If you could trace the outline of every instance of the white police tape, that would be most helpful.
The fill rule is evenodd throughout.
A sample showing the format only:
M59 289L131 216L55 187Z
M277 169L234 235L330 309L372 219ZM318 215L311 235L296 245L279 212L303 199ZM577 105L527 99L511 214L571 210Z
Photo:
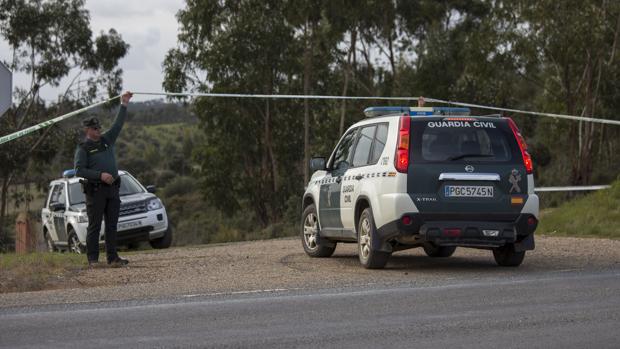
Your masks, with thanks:
M561 114L538 112L507 108L496 107L431 98L423 97L390 97L368 96L340 96L318 95L279 95L257 94L235 94L213 93L177 93L155 92L136 92L133 94L144 95L154 95L173 97L217 97L240 98L260 98L283 99L323 99L346 100L393 100L408 101L412 100L417 101L421 99L427 102L434 103L441 103L474 108L498 111L502 111L520 114L544 116L578 121L582 121L616 125L620 125L620 120L614 120L599 118L577 116Z
M88 106L60 116L16 132L5 136L0 137L0 145L8 142L22 137L36 131L52 125L69 118L75 115L79 114L96 107L114 100L120 97L120 95Z
M505 108L482 105L467 103L452 101L430 98L424 98L425 101L433 103L441 103L474 108L498 111L504 111L519 114L541 116L579 121L607 124L616 125L620 125L620 120L615 120L599 118L588 117L560 114L528 111L516 109Z
M157 96L180 97L214 97L237 98L250 98L273 99L322 99L345 100L382 100L405 101L416 101L423 97L392 97L370 96L342 96L320 95L284 95L262 94L246 94L224 93L177 93L155 92L133 92L134 95L148 95Z
M229 98L298 99L319 99L324 100L328 99L337 100L379 100L402 101L418 101L423 97L393 97L371 96L341 96L319 95L289 95L255 94L217 93L193 93L143 92L141 91L132 93L136 95L166 96L169 97L206 97ZM545 116L549 117L614 125L620 125L620 120L615 120L559 114L528 111L522 110L489 106L445 100L430 98L423 98L426 102L437 103L441 103L474 108L498 111L504 111L519 114ZM107 100L99 102L30 127L5 136L0 137L0 145L19 138L91 109L120 97L116 96Z

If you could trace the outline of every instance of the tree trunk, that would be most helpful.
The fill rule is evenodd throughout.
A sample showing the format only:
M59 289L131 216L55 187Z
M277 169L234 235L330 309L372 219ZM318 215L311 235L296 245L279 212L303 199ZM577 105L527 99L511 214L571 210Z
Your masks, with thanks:
M346 96L348 92L348 88L351 71L351 61L355 50L357 34L357 32L355 29L351 31L351 41L349 51L348 51L346 64L344 68L344 84L343 89L342 96ZM342 135L344 131L344 125L346 109L346 100L343 99L341 103L341 111L338 138Z
M310 95L310 78L312 67L312 41L308 26L308 21L306 21L305 32L304 68L304 74L303 91L304 95ZM309 100L304 98L304 161L303 159L304 186L309 182L309 164L310 155L309 134L310 120Z
M5 176L2 180L2 184L0 196L0 246L6 239L5 234L8 234L8 231L5 226L6 220L6 215L8 196L8 188L9 178Z

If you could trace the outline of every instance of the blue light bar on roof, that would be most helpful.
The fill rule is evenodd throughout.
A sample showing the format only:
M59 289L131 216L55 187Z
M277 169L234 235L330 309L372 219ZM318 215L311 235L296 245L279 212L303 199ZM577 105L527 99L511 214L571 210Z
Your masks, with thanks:
M67 178L71 178L75 176L76 174L76 170L74 169L68 169L70 170L65 170L62 175L63 177Z
M461 107L413 107L391 106L384 106L382 107L369 107L364 110L364 114L368 117L374 117L392 114L408 114L411 116L470 116L470 109Z

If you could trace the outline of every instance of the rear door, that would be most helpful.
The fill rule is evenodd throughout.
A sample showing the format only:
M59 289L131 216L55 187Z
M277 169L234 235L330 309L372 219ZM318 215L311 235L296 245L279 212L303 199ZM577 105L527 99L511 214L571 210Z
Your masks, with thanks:
M410 165L408 172L408 191L420 212L428 220L484 220L511 221L517 218L527 198L527 175L518 144L506 120L501 118L438 118L412 118L411 130Z
M67 237L65 215L65 209L58 210L54 210L54 205L61 204L66 208L67 204L65 188L65 183L59 183L61 184L56 184L52 190L52 194L51 196L49 205L53 222L53 228L58 241L65 242L67 241Z

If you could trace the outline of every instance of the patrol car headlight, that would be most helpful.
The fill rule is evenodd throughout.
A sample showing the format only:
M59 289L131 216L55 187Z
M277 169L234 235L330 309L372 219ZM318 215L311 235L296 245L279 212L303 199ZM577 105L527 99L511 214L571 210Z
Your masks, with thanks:
M79 215L77 218L77 222L80 223L87 223L88 221L88 217L85 215Z
M161 199L155 198L148 201L147 206L148 210L152 211L153 210L161 209L162 208L162 204L160 200Z

